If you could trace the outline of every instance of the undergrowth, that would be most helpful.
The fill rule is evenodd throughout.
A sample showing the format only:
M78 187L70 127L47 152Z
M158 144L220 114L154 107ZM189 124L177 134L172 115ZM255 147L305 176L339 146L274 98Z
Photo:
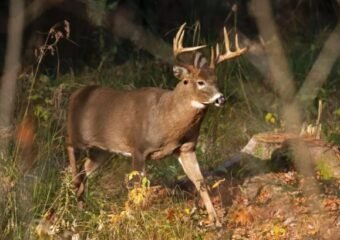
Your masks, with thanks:
M84 211L78 211L74 190L71 182L65 150L65 125L67 98L72 91L82 85L89 84L97 84L108 85L121 89L130 89L145 86L154 86L170 88L175 87L176 80L169 81L169 69L151 60L136 63L133 59L123 65L102 70L99 79L97 70L84 72L76 76L69 74L60 75L57 80L44 74L40 74L36 77L33 90L29 98L31 106L35 129L33 149L35 161L27 172L18 172L17 168L25 158L20 155L20 149L13 151L17 160L13 162L2 159L7 168L7 172L9 188L5 195L6 205L0 207L4 213L1 218L2 228L1 239L66 239L70 238L79 239L202 239L206 232L198 227L198 222L207 217L203 208L196 209L195 201L189 200L184 193L167 193L144 209L127 210L126 205L129 197L129 193L124 184L125 175L131 171L129 159L114 155L112 160L99 170L102 174L96 173L89 179L88 190L86 196L86 207ZM240 132L240 124L234 121L228 121L229 118L244 118L252 114L245 110L236 109L231 105L223 110L211 109L202 128L202 135L197 150L203 170L213 168L233 147L224 150L227 142L236 146L245 141L247 136ZM151 184L171 184L185 176L183 171L176 159L170 157L161 161L147 162L147 171ZM233 131L233 139L229 139L227 134ZM129 71L137 67L138 71Z
M173 88L176 83L169 66L148 58L138 60L132 59L118 66L105 66L100 69L89 69L78 74L69 73L51 76L38 71L27 79L31 90L29 95L22 103L24 107L18 110L19 115L26 117L31 114L35 120L31 127L35 129L32 148L34 160L30 168L23 172L20 168L21 161L25 161L25 156L20 155L22 149L13 142L12 153L8 159L0 158L4 177L1 182L5 184L5 191L0 202L1 217L0 222L0 239L150 239L212 239L209 230L199 227L199 222L206 217L205 211L197 203L197 196L188 196L180 191L156 192L156 199L152 199L143 207L131 208L131 198L148 198L148 193L152 188L146 186L141 190L135 190L134 195L125 186L124 181L125 175L131 171L129 159L114 155L111 160L89 179L85 210L79 212L65 153L65 126L67 98L72 91L80 86L90 84L100 84L122 89L131 89L146 86ZM220 68L219 73L221 88L227 98L227 105L221 109L210 108L201 130L201 135L197 148L197 153L203 170L213 169L229 154L239 151L254 133L275 129L277 125L265 122L266 109L256 103L253 98L252 92L259 82L252 80L257 78L249 65L244 59ZM147 162L148 180L152 186L159 184L171 184L185 175L176 159L170 158L157 162ZM227 240L229 232L222 232L219 237ZM329 134L333 133L334 126L329 125ZM301 67L303 73L311 64ZM339 114L334 112L333 118L339 118ZM275 111L275 106L269 111ZM304 65L298 60L299 64Z

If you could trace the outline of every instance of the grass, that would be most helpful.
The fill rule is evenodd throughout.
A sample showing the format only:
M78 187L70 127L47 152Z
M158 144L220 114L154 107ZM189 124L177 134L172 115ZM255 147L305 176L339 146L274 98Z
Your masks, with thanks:
M326 162L327 161L319 160L316 164L316 169L319 173L320 175L320 179L325 180L330 180L335 177L334 176L333 172L331 168Z
M129 193L124 184L125 175L131 172L131 160L116 155L89 179L86 197L86 207L84 211L78 211L64 146L66 108L68 95L79 86L89 84L100 84L122 89L138 88L144 86L154 86L166 88L174 88L176 81L169 66L149 59L142 58L137 61L132 59L119 66L109 66L110 62L104 63L100 71L96 69L89 69L78 74L68 73L60 75L57 79L43 74L36 76L30 99L35 122L35 135L33 148L35 163L30 171L23 173L16 168L25 160L25 156L20 155L20 147L13 144L12 156L8 159L0 158L3 176L0 181L5 187L0 204L0 239L68 239L72 238L80 239L229 239L232 232L228 230L216 231L198 227L199 223L207 216L203 208L197 207L198 198L180 191L169 190L169 192L156 194L156 198L142 208L132 209L127 205ZM268 109L253 98L253 93L260 88L259 78L245 61L241 60L220 68L218 73L222 90L227 98L227 104L223 109L210 108L202 127L197 151L201 166L205 170L214 168L229 154L238 152L254 133L271 130L277 127L266 123L264 117L267 111L275 112L277 107L275 102L271 102ZM181 178L184 174L176 159L170 157L161 161L147 163L147 172L151 185L170 184ZM294 68L301 67L297 72L305 74L308 63L302 63L302 58L294 60ZM283 230L278 224L274 229L279 236ZM23 107L27 103L27 99L22 101ZM328 128L332 129L332 123L329 122Z
M143 86L157 86L171 88L175 86L176 81L173 77L168 81L170 73L169 67L153 61L137 62L131 60L120 66L104 69L99 73L95 70L90 70L75 76L71 74L60 75L59 79L54 79L46 75L37 76L31 97L31 104L36 121L35 126L36 131L34 141L35 162L34 167L25 173L18 172L16 167L26 158L20 155L20 146L13 154L14 163L5 159L0 160L6 166L5 177L11 180L8 184L12 184L4 196L5 204L1 206L2 215L0 239L47 239L51 236L56 239L68 236L78 236L83 239L202 239L208 233L198 227L198 222L206 217L205 211L200 208L191 213L195 207L196 198L189 197L182 193L164 195L161 200L153 202L147 209L127 210L126 205L129 196L124 183L125 175L131 171L129 159L118 156L113 156L113 160L101 168L89 181L86 199L86 211L79 211L70 178L67 159L64 148L65 120L65 112L68 94L83 84L96 83L122 89L137 88ZM246 136L240 132L240 124L228 119L235 118L244 118L250 114L247 110L235 110L236 106L222 109L211 109L202 128L202 135L198 148L198 153L203 169L213 168L221 159L237 145L246 140ZM147 163L147 171L152 185L159 184L171 184L184 174L176 159L170 157L163 161ZM233 132L233 139L228 138L229 132ZM227 145L229 149L222 149Z

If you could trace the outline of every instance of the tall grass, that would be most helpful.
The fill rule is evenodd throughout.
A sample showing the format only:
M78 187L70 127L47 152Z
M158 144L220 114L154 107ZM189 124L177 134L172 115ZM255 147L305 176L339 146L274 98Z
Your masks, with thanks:
M3 167L7 192L2 197L5 201L0 201L0 239L82 239L217 239L215 238L228 239L230 232L226 231L212 233L205 229L198 227L198 223L205 217L205 211L200 208L196 210L195 197L184 194L174 194L170 192L159 197L145 209L130 209L126 207L129 193L124 184L124 176L131 170L129 159L114 155L111 161L106 164L89 179L88 190L85 197L86 207L84 211L78 210L64 147L65 123L65 110L69 93L79 86L93 83L112 86L121 89L129 89L150 86L173 88L176 83L171 67L151 59L136 56L138 60L132 59L118 66L103 65L100 70L91 69L76 75L70 74L60 75L57 80L58 84L52 84L52 78L42 74L35 74L31 95L31 105L37 121L35 144L36 158L35 164L28 172L22 173L18 171L16 161L18 149L13 143L11 159L0 159ZM203 124L197 150L201 165L204 170L216 167L227 155L238 151L254 133L272 129L276 127L265 123L264 118L266 111L275 111L275 102L265 106L261 105L254 97L254 92L261 83L258 76L243 59L235 63L226 65L220 68L218 74L222 90L227 98L227 105L222 109L211 108ZM171 157L159 162L147 162L147 172L151 185L158 184L171 183L184 174L176 160ZM297 64L303 74L310 63L294 58L291 64Z
M37 77L32 95L37 95L44 91L43 99L32 99L33 108L40 106L40 114L37 113L37 129L35 141L36 155L36 162L33 168L25 174L18 174L15 164L11 165L12 161L3 161L7 170L6 174L14 184L6 195L6 205L1 207L2 214L1 239L25 239L48 238L49 234L56 239L67 236L79 236L81 240L87 238L96 239L200 239L206 234L197 228L198 221L204 218L204 211L199 210L192 215L188 214L195 206L194 202L181 195L166 195L161 201L153 203L147 210L142 210L126 212L125 207L128 195L124 182L124 175L131 171L129 159L116 156L99 171L102 174L97 174L89 179L89 189L86 196L86 211L79 211L71 183L64 147L64 127L67 98L70 92L81 85L93 82L122 89L129 89L144 86L159 86L173 89L177 81L170 76L171 71L168 66L149 60L138 61L132 60L120 66L103 69L98 80L98 72L94 70L75 76L69 74L61 75L58 80L59 86L51 86L49 77L44 75ZM246 140L246 136L241 132L235 132L233 140L229 138L227 133L239 129L239 124L229 119L236 117L244 118L242 111L236 111L231 105L222 110L212 109L204 123L198 151L204 169L211 167L219 162L228 151L223 148L231 143L238 144ZM184 174L177 161L173 157L159 162L148 162L148 171L151 183L174 183L177 177ZM44 99L52 99L62 88L59 104L54 104ZM250 114L245 106L246 115Z

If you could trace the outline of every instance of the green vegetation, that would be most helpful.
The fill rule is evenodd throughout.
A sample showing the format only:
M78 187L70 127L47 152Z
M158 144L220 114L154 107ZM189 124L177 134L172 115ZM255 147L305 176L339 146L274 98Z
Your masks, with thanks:
M132 60L123 65L102 70L99 74L96 70L89 70L78 75L62 74L57 80L42 74L38 77L31 96L33 110L38 130L34 139L36 161L32 170L27 174L21 174L13 164L20 161L20 150L13 150L15 162L2 159L9 191L4 195L6 204L1 206L2 216L1 222L3 231L2 235L3 239L50 239L47 233L55 238L77 236L81 239L89 238L94 239L205 239L211 232L197 226L206 217L203 209L195 210L195 205L191 197L181 192L174 194L170 192L157 198L159 199L143 209L126 209L128 193L124 183L125 175L131 171L129 159L116 156L89 179L85 211L79 211L73 190L64 146L65 128L65 112L68 93L81 85L94 81L98 83L126 89L143 86L158 86L173 87L175 82L168 69L151 60L139 62ZM270 126L259 113L254 101L250 107L242 95L235 94L235 81L240 83L245 80L240 76L230 76L228 69L234 66L226 66L229 76L222 79L226 95L230 98L237 96L238 100L228 104L222 110L211 108L202 128L202 133L197 151L203 169L212 169L229 154L236 152L247 142L247 138L255 133L270 129ZM176 159L169 158L158 162L148 162L147 170L151 185L173 183L184 174ZM274 227L275 234L280 235L285 230L280 227ZM244 70L248 68L247 64L235 63ZM325 172L320 170L326 178ZM248 98L252 97L246 93Z
M327 163L326 161L320 160L318 160L316 165L316 169L318 172L321 180L331 180L334 176L333 172L331 168Z
M199 198L189 191L164 187L164 185L171 186L177 181L184 178L184 174L176 159L170 157L161 161L147 162L148 179L143 182L141 186L128 190L125 185L125 177L131 172L130 159L116 155L89 178L85 199L85 210L79 211L71 179L65 147L65 122L68 97L72 91L84 85L93 84L101 84L120 89L131 89L150 86L172 89L176 84L176 80L172 75L172 67L147 55L141 50L135 49L128 60L120 64L113 64L117 52L110 48L108 57L96 67L84 67L80 70L59 72L57 63L54 68L45 68L38 63L31 75L19 77L18 100L16 111L17 126L26 118L34 119L27 125L23 125L24 134L33 130L33 135L27 134L29 140L32 144L27 151L21 140L12 141L10 155L6 158L0 155L0 162L2 174L0 181L4 188L0 203L0 239L189 239L229 239L233 232L225 227L218 231L200 226L204 221L206 214L199 203ZM275 120L279 106L275 99L264 107L259 96L264 96L263 92L267 93L263 86L260 74L243 58L221 66L218 73L221 88L227 99L227 105L222 109L210 108L202 126L197 152L203 170L214 170L227 156L239 151L254 133L274 130L282 125ZM335 142L339 143L340 115L339 106L332 106L334 98L339 102L336 90L339 86L339 60L318 96L326 102L323 123L325 138L329 137ZM303 82L323 43L325 33L321 32L314 41L308 43L294 39L289 39L296 44L289 45L289 61L298 83ZM332 179L331 171L325 163L321 162L316 166L323 181ZM280 223L268 227L278 240L287 233L286 227ZM306 120L316 119L317 111L317 103L305 109ZM239 168L239 176L248 170ZM211 188L216 182L208 180ZM157 190L153 186L163 185ZM269 120L268 113L273 113ZM219 201L226 196L220 196Z

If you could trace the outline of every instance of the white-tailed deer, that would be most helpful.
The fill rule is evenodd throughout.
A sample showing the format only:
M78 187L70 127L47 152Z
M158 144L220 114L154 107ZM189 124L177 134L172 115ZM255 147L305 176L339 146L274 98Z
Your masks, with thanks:
M226 29L224 29L225 53L220 55L219 46L211 49L211 59L209 63L198 50L206 46L199 46L187 48L183 48L184 23L178 31L174 39L173 48L176 64L173 68L174 75L180 80L174 90L168 90L157 88L145 88L126 91L96 86L88 86L75 91L70 98L68 113L68 144L67 149L74 182L77 189L77 195L79 199L83 193L86 176L99 166L98 149L116 153L120 153L132 157L133 169L139 171L144 171L144 163L146 159L160 159L172 154L176 155L186 174L198 190L208 212L210 221L218 226L221 225L211 201L198 164L195 152L195 148L199 134L200 127L208 105L213 103L217 106L221 106L224 102L224 97L217 87L217 79L214 66L223 61L240 55L247 49L238 47L237 34L235 40L236 51L230 50ZM83 171L78 172L76 160L75 150L89 150L89 157L83 167ZM183 53L190 53L190 62L183 61Z

